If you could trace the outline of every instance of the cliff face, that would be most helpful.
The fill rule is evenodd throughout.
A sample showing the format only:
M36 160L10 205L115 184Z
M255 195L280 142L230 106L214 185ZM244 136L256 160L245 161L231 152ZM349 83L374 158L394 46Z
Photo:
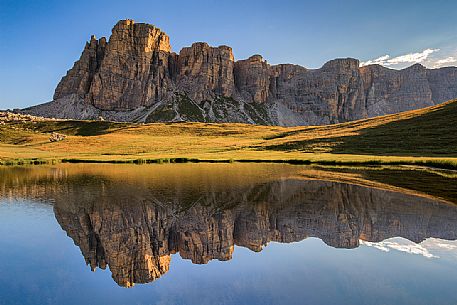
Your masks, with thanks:
M235 61L231 48L226 46L212 47L205 43L195 43L190 47L183 48L178 54L172 53L168 35L150 24L136 23L132 20L121 20L114 27L108 43L104 37L97 41L94 36L87 44L80 58L62 79L56 89L53 102L25 109L24 112L38 115L81 119L102 116L112 120L129 121L179 121L238 122L283 125L316 125L342 122L426 107L457 97L457 68L427 69L418 64L403 70L393 70L377 65L359 67L359 61L354 59L338 59L327 62L322 68L311 70L295 65L285 64L271 66L259 55L252 56L248 59Z
M277 121L284 125L318 125L342 122L367 117L364 105L365 101L362 81L359 70L359 61L354 59L337 59L326 63L321 69L313 70L307 70L299 66L287 65L272 66L273 73L271 90L278 116Z
M194 43L191 47L183 48L180 52L178 58L178 68L177 83L181 91L187 94L189 98L195 101L199 101L212 99L215 95L226 96L232 96L235 91L233 67L234 69L234 57L231 48L226 46L212 47L205 43Z
M153 26L139 23L137 24L130 20L126 20L117 24L113 29L108 46L106 47L104 56L87 94L85 98L97 108L107 110L126 110L148 105L156 101L167 97L168 89L170 85L169 60L170 45L168 36Z
M91 36L90 42L87 42L80 59L76 62L71 70L69 70L67 74L58 85L53 98L56 100L74 94L84 97L89 91L96 73L99 69L105 54L105 50L107 45L106 38L96 39L95 36Z
M264 59L259 55L255 55L246 60L241 60L236 62L234 67L235 81L236 86L240 93L243 99L257 103L264 103L268 100L270 91L270 67Z
M378 65L363 67L361 69L361 73L366 92L366 109L369 117L400 112L434 105L435 103L432 99L432 92L429 81L427 77L427 69L418 64L400 71L390 70Z

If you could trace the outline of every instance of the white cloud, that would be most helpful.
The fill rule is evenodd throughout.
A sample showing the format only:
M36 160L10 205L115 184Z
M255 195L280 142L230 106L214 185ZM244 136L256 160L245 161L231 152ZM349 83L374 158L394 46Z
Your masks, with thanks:
M434 68L438 68L446 66L452 66L452 65L456 66L457 64L457 57L451 56L445 58L434 60L436 61L432 61L430 67Z
M396 57L388 60L388 64L391 65L406 63L414 64L415 63L420 63L426 60L432 53L437 52L440 50L438 49L427 49L423 51L418 53L412 53Z
M426 248L430 251L434 253L438 254L441 256L453 257L457 257L457 241L455 240L446 240L435 238L428 238L428 239L422 242L421 245Z
M429 252L429 250L421 245L402 238L392 238L381 242L371 242L360 240L360 244L365 246L372 247L385 252L390 252L390 250L396 250L401 252L405 252L410 254L421 255L427 258L438 258L440 257Z
M369 60L365 62L361 62L360 65L363 66L370 65L374 64L385 65L385 62L389 60L390 56L389 55L385 55L378 58L371 60Z
M440 49L429 49L431 48L423 50L422 52L411 53L395 57L391 57L390 55L385 55L375 59L366 61L365 62L361 62L361 66L364 66L372 64L377 64L390 67L390 66L394 66L405 65L405 64L410 65L418 63L422 63L428 59L433 53L440 51Z
M443 64L452 63L457 61L457 58L456 58L452 56L439 60L436 61L436 64Z

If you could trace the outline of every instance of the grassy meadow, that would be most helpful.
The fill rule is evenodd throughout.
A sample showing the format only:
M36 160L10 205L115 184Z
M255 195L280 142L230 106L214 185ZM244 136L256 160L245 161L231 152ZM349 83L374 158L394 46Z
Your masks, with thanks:
M330 165L385 164L417 164L453 169L457 168L457 99L433 107L391 115L340 124L323 126L291 127L265 126L231 123L223 124L182 122L184 123L159 123L143 124L94 121L54 120L6 120L0 126L0 164L17 164L67 162L122 162L141 163L168 162L279 162L302 164L314 163ZM52 131L67 135L65 140L57 142L50 142L49 137Z

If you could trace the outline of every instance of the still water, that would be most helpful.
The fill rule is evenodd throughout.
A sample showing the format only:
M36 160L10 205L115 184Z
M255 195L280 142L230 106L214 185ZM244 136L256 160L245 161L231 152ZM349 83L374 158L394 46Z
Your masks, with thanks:
M0 304L457 304L457 205L449 200L451 192L439 199L435 192L423 192L376 181L369 181L348 173L309 167L274 164L171 164L167 165L68 165L0 168Z

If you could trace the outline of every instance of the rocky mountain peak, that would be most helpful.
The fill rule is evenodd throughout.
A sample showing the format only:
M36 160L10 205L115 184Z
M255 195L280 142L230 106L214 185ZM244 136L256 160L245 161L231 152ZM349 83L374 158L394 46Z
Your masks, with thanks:
M166 52L170 52L171 48L168 35L163 32L158 28L153 25L142 23L135 23L133 20L128 19L122 20L117 23L112 30L112 34L110 38L110 43L113 47L124 46L130 46L135 48L139 52L152 52L156 50Z
M253 62L263 62L265 61L261 55L257 54L253 55L248 58L248 61Z
M85 46L80 58L61 80L56 89L53 102L25 109L25 113L63 118L92 119L102 116L110 120L131 121L175 121L236 122L283 125L317 125L343 122L430 106L457 97L457 67L428 70L419 63L403 70L395 70L376 65L360 67L359 60L351 58L337 58L326 63L319 69L307 69L298 65L288 64L271 65L260 55L256 54L247 59L235 61L231 47L223 45L214 47L204 42L197 42L180 50L178 54L172 53L168 35L155 26L126 19L118 22L113 28L109 40L92 36Z
M351 58L340 58L332 60L331 60L324 64L322 68L324 70L329 71L351 71L358 70L360 65L360 64L359 60Z
M407 68L407 69L412 70L425 70L423 71L427 70L427 68L421 64L419 63L417 63L413 65Z

